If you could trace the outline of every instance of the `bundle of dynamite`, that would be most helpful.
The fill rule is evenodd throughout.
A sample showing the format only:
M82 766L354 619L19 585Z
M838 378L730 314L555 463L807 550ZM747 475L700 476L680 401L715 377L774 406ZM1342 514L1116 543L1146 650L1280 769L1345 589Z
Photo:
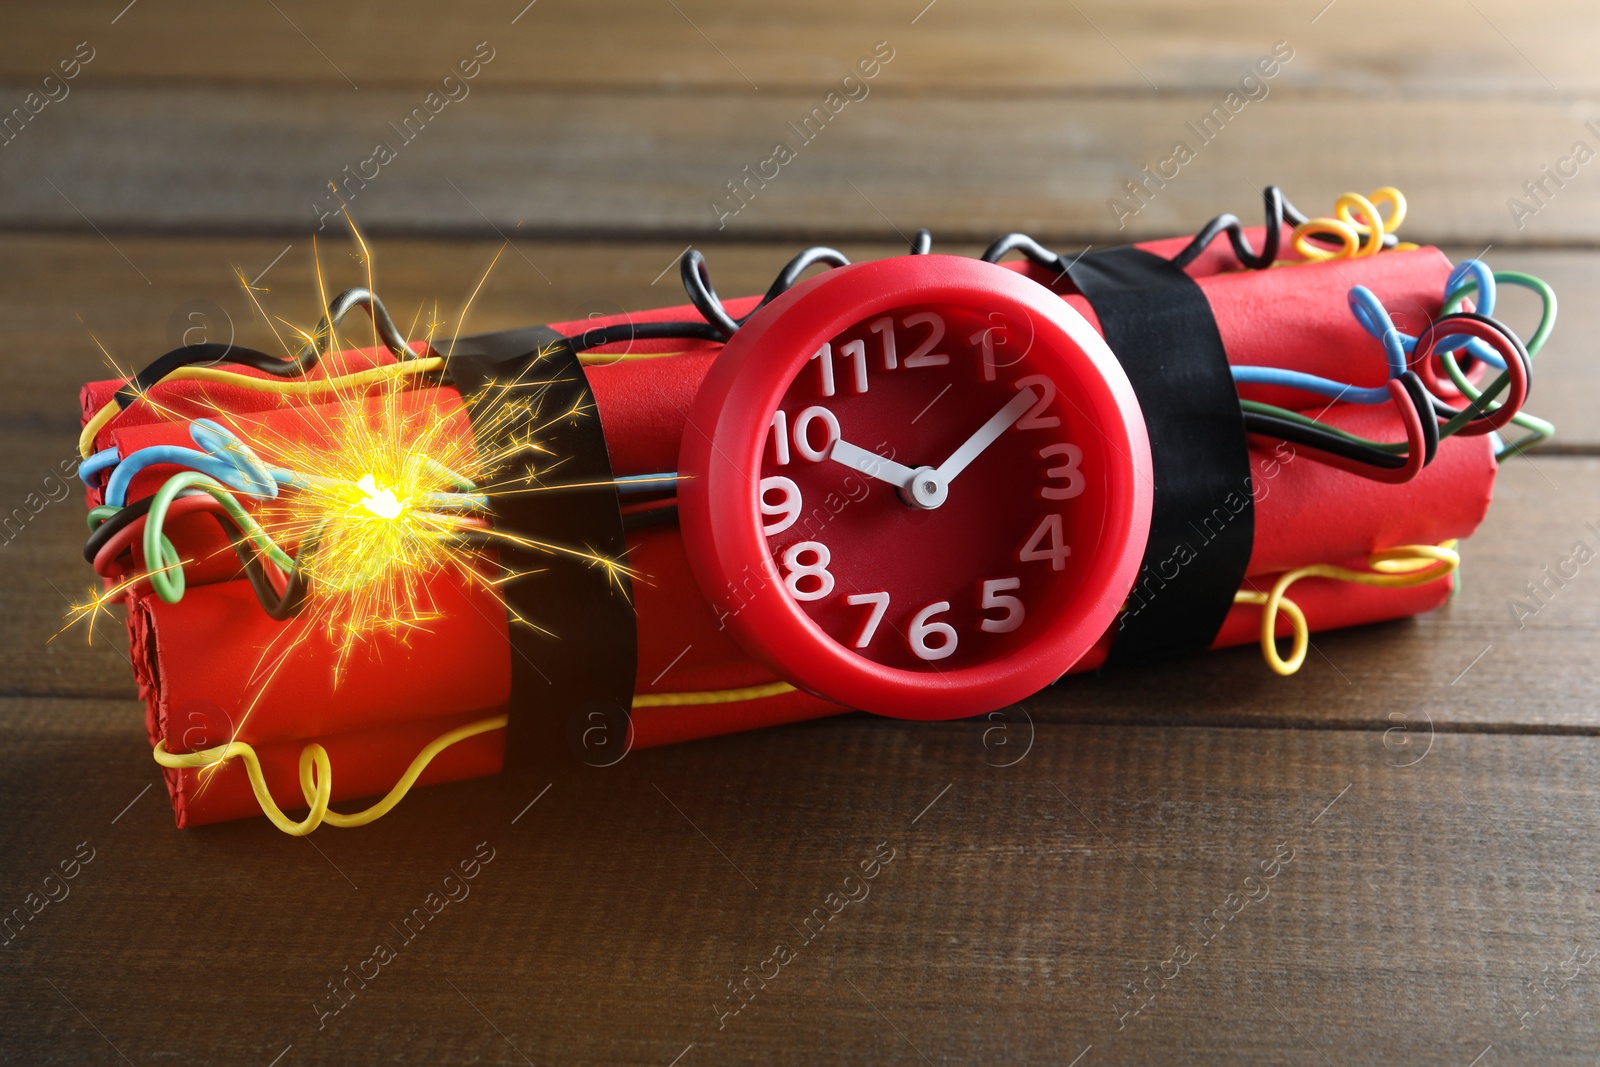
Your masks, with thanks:
M589 763L611 763L632 749L861 709L904 718L947 718L999 709L1072 673L1255 641L1279 674L1299 669L1312 631L1410 616L1440 607L1452 590L1459 546L1486 514L1498 460L1549 437L1550 426L1521 410L1556 301L1542 281L1396 240L1406 203L1395 189L1342 197L1329 218L1307 218L1269 187L1264 228L1221 215L1195 235L1065 258L1020 233L1000 238L979 259L934 254L923 230L907 255L857 265L821 246L795 256L764 295L722 301L697 250L681 259L690 305L488 334L407 340L369 288L343 292L288 359L236 346L186 345L131 376L84 386L81 472L91 508L86 556L104 585L82 614L123 603L148 731L181 827L265 813L288 833L370 822L414 785L490 774L563 743ZM1497 285L1533 288L1545 309L1527 344L1493 315ZM367 310L380 345L340 350L341 324L352 308ZM343 814L329 803L375 796L376 804Z

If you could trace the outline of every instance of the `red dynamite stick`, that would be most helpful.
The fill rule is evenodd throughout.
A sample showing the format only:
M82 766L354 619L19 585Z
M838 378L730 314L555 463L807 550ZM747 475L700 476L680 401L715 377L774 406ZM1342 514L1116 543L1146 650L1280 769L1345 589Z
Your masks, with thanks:
M379 636L350 657L350 677L333 687L330 649L307 639L259 692L243 682L256 655L287 627L264 616L214 521L196 514L170 528L186 555L207 560L189 572L189 591L176 606L136 591L128 615L152 736L176 752L216 746L233 737L256 744L274 797L286 809L303 806L296 767L303 744L318 739L333 757L335 801L382 792L397 779L424 744L453 726L502 709L510 689L504 611L447 574L436 579L441 599L467 597L439 630L401 640ZM1285 446L1252 448L1257 530L1248 574L1264 589L1277 573L1306 564L1341 561L1357 568L1373 550L1469 535L1487 509L1496 464L1487 437L1457 437L1444 441L1433 464L1404 486L1378 485L1312 461ZM1434 249L1260 272L1216 273L1232 261L1219 244L1190 267L1210 301L1231 363L1271 365L1377 386L1388 376L1381 348L1355 321L1344 301L1351 284L1366 284L1414 330L1438 312L1448 262ZM694 581L675 527L630 534L628 564L645 579L634 584L639 618L638 694L759 686L774 676L738 648ZM687 409L719 346L699 341L649 341L599 350L636 356L654 351L689 354L590 366L587 372L618 475L674 470ZM137 403L100 434L97 449L115 444L124 455L149 443L188 444L185 419L226 415L245 441L295 433L296 409L267 394L212 384L174 381L151 390L161 406ZM672 742L838 712L839 706L797 693L755 701L635 709L633 748ZM1307 578L1290 591L1316 630L1400 617L1438 607L1451 586L1448 578L1407 589L1375 588ZM252 815L259 809L235 760L219 771L167 771L181 825ZM490 773L500 766L499 731L463 741L436 759L423 782ZM1405 436L1393 409L1336 405L1318 415L1327 423L1382 440ZM1260 607L1237 605L1212 647L1254 642L1260 631ZM380 349L326 356L315 377L394 362ZM555 325L571 334L616 321L675 321L699 317L691 308L668 308L615 319ZM1246 397L1318 411L1327 401L1289 390L1249 386ZM462 402L452 389L416 389L413 400L460 420ZM97 411L122 384L113 380L84 387L85 413ZM175 468L153 468L134 479L130 500L151 492ZM1072 669L1091 669L1103 659L1110 633ZM1145 581L1132 594L1159 604L1159 583ZM1095 324L1087 302L1070 292L1064 298ZM729 313L742 316L756 300L728 300ZM1145 246L1170 256L1182 240ZM1044 282L1036 265L1009 265Z

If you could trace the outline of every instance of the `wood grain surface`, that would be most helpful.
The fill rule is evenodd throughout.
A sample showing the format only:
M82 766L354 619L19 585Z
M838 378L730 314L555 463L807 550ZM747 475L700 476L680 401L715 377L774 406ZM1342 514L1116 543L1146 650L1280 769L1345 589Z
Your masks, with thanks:
M1584 142L1600 150L1592 3L1293 2L716 2L202 3L99 0L7 13L0 37L0 121L34 91L61 95L0 136L1 511L48 499L0 548L0 917L0 1064L856 1064L1437 1063L1461 1067L1592 1062L1599 1043L1599 572L1587 565L1525 620L1509 604L1600 527L1600 380L1590 342L1600 329L1600 172L1587 164L1535 202L1523 188ZM916 226L931 226L942 250L972 254L997 233L1024 228L1066 250L1191 230L1220 210L1252 217L1267 181L1318 212L1342 191L1398 183L1412 199L1405 235L1550 279L1564 301L1528 406L1559 426L1556 442L1501 469L1489 518L1464 547L1464 589L1446 608L1418 619L1319 635L1304 672L1281 680L1249 648L1067 681L992 718L919 725L859 715L638 753L605 770L574 766L562 750L525 774L419 789L376 825L291 839L257 819L179 833L149 754L118 616L50 639L88 585L81 500L50 479L74 450L80 382L134 367L194 334L272 348L276 331L316 320L315 262L335 289L364 278L341 226L316 227L324 184L359 163L482 41L495 58L348 202L375 240L378 289L412 333L456 331L468 296L497 256L464 325L483 330L682 303L675 263L691 241L706 248L721 293L761 291L802 239L821 238L859 259L898 253ZM1280 41L1295 52L1252 100L1119 230L1107 204ZM713 203L824 97L882 40L894 50L868 87L721 227ZM60 67L83 41L94 52L61 91ZM1502 314L1527 330L1533 304L1509 293Z
M430 89L341 91L332 86L185 88L83 86L53 115L48 107L6 148L9 194L0 204L0 225L35 228L304 234L339 210L330 183L372 231L495 237L522 229L537 235L660 235L664 238L890 240L926 225L938 238L984 242L1017 228L1053 241L1122 241L1187 231L1221 210L1259 217L1261 186L1278 184L1305 210L1324 214L1342 192L1393 184L1412 194L1405 234L1428 242L1582 244L1600 238L1600 203L1575 162L1576 178L1535 202L1521 188L1570 155L1577 140L1600 149L1584 122L1600 116L1566 100L1498 96L1461 102L1411 97L1355 107L1339 96L1283 94L1247 105L1205 142L1189 127L1223 104L1226 92L1118 95L1092 101L953 93L874 93L797 133L830 90L695 93L619 90L490 89L488 85L438 113L407 140L400 126ZM1194 152L1193 161L1150 179L1180 140ZM794 155L787 164L768 163L781 141ZM1146 183L1142 201L1126 190L1135 178ZM1530 206L1526 216L1508 210L1514 196Z

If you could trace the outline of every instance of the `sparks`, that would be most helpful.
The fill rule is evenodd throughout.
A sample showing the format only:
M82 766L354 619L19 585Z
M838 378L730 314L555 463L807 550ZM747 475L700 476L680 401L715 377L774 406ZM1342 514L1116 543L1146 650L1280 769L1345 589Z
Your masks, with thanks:
M503 603L499 587L528 573L505 573L488 549L494 543L574 559L603 569L621 592L632 574L622 563L586 547L551 543L495 528L489 520L493 497L566 488L549 477L562 465L539 440L558 421L592 416L591 410L541 410L546 362L536 357L523 381L494 383L462 403L424 384L422 374L435 372L445 360L424 355L436 325L429 324L419 358L392 363L355 353L340 358L346 346L338 323L325 321L311 332L269 315L240 272L239 278L253 309L294 359L303 346L327 353L318 372L279 387L284 402L267 414L211 412L237 439L225 454L263 464L280 491L251 509L249 519L260 526L252 542L278 572L278 586L298 575L307 591L297 617L261 655L282 661L289 651L319 632L335 652L332 668L337 683L352 652L376 635L405 640L442 614L433 596L439 578L487 591ZM72 620L92 619L148 576L140 573L74 607ZM145 387L137 398L175 421L194 417L166 407ZM370 250L351 220L370 292L374 283ZM317 291L328 307L320 254L313 241ZM457 327L501 255L501 248L472 291ZM536 622L511 611L512 621L541 629ZM267 686L254 686L247 716ZM479 448L485 439L502 442L496 450ZM182 369L169 378L200 377Z
M398 518L407 506L408 502L397 497L394 490L377 484L373 475L369 473L362 476L356 485L366 494L360 503L379 518L390 520Z

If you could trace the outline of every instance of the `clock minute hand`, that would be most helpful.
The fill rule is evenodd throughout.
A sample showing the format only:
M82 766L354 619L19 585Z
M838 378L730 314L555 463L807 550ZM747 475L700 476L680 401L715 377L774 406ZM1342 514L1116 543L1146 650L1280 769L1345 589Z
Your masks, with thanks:
M943 482L948 484L990 446L1028 410L1038 402L1039 396L1031 387L1027 387L988 420L936 469L936 475Z
M872 478L903 488L909 483L915 473L912 469L882 456L841 440L835 440L829 452L829 458Z

